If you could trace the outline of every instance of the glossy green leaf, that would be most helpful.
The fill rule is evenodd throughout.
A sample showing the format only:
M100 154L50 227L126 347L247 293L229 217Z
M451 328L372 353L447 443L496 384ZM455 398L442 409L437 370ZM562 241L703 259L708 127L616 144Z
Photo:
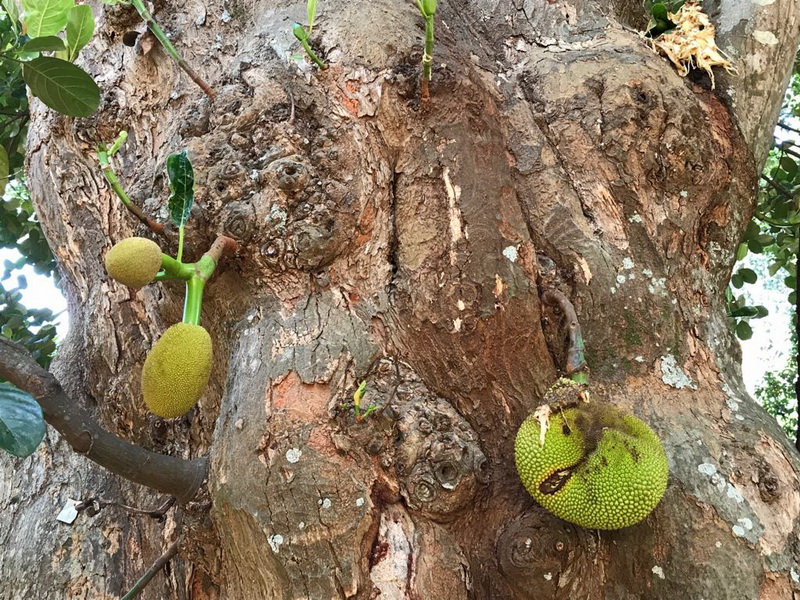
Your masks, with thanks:
M739 289L743 286L743 280L741 276L737 273L735 273L731 278L731 284L734 288Z
M100 89L90 76L80 68L67 61L50 57L41 57L23 64L23 76L32 93L39 98L49 107L65 115L79 117L91 116L97 109L100 102Z
M746 268L740 268L738 271L739 276L741 277L742 281L749 284L754 284L757 280L757 274L752 269Z
M169 155L166 163L170 189L171 193L168 202L170 217L177 227L181 227L188 221L194 198L194 177L192 165L187 153L183 152Z
M68 12L74 5L74 0L21 0L23 11L22 20L27 28L27 35L32 38L55 35L66 26Z
M9 177L9 162L8 155L4 147L0 145L0 198L4 194L6 186L8 182Z
M749 324L745 321L741 321L736 325L735 333L739 339L743 340L747 340L751 338L753 334L753 331Z
M22 47L22 51L30 53L54 51L62 50L65 48L63 40L56 36L46 36L31 39Z
M66 28L66 35L68 54L68 60L73 61L76 59L81 49L86 46L91 39L94 32L95 24L91 8L87 5L78 5L69 10Z
M6 383L1 383L0 388L0 447L12 454L19 457L25 457L33 453L44 437L45 431L45 424L40 406L32 396Z
M435 14L437 7L437 0L421 0L423 14L427 17L431 17Z

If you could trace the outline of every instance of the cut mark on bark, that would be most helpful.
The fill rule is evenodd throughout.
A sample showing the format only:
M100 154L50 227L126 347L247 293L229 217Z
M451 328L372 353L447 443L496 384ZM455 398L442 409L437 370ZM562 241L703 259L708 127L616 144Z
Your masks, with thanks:
M450 178L449 167L445 167L443 171L443 178L448 198L448 203L449 225L451 240L451 246L450 257L451 265L455 265L457 261L457 255L455 251L455 244L460 240L465 237L463 229L462 218L461 212L459 206L461 192L461 188L457 185L453 185Z
M410 583L413 572L413 545L414 525L401 505L394 504L388 506L381 514L378 536L373 544L373 550L370 560L370 579L380 593L379 597L383 600L404 600L412 596Z

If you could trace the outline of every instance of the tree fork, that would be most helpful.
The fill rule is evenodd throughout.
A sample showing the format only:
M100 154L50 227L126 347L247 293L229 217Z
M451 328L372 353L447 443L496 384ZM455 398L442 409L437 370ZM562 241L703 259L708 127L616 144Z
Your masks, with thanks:
M0 337L0 375L18 388L31 394L41 406L46 421L62 435L74 450L112 472L134 482L173 496L181 503L186 503L193 498L205 480L208 470L208 462L206 458L188 460L156 453L126 441L103 429L89 413L67 395L53 375L38 365L29 353L21 345Z

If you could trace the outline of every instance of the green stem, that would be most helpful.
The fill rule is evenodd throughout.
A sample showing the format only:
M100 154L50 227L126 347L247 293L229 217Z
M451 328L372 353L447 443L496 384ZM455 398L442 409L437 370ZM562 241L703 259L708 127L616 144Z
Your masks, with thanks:
M205 283L205 280L199 276L194 275L186 282L186 297L182 322L189 324L199 325L202 302L203 291Z
M216 97L216 92L212 89L205 82L188 64L179 54L160 27L156 22L145 6L143 0L130 0L131 5L136 9L151 31L171 57L177 62L179 66L206 94L212 98Z
M127 132L122 131L109 149L103 142L97 146L97 154L103 176L126 208L152 231L165 239L168 239L163 225L154 220L144 213L137 205L132 202L122 186L111 164L110 159L119 149L127 137Z
M423 78L427 80L431 80L431 68L433 56L434 44L434 15L425 16L425 32L426 36L425 41L425 52L422 59L423 74Z
M305 51L308 56L321 70L326 70L327 66L314 52L306 40L300 40L300 42Z
M176 258L178 262L181 262L184 243L184 226L182 223L179 228L179 235L178 248Z
M176 279L188 281L195 273L193 265L185 264L165 254L162 254L162 264L161 266L162 272L156 276L156 280Z
M200 260L192 265L183 265L193 272L186 282L186 298L184 307L183 322L189 324L199 324L204 286L207 280L211 278L216 268L218 259L226 252L236 251L236 243L226 238L220 237L214 243L210 249L202 256Z

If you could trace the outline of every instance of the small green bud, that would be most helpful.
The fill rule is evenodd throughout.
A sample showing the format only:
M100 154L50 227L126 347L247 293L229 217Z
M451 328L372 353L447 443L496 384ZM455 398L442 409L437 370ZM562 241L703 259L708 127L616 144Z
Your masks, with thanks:
M308 40L308 34L306 28L302 25L298 23L294 23L292 27L293 33L297 40L304 42Z
M436 11L437 5L437 0L422 0L423 15L430 17L434 15Z

